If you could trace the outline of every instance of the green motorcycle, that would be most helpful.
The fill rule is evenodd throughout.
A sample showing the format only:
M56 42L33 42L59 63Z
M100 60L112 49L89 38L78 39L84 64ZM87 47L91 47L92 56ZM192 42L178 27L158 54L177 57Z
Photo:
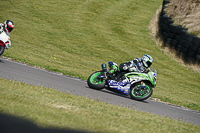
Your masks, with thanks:
M149 68L147 73L132 72L126 73L118 72L114 74L108 75L107 74L107 69L105 64L102 64L102 69L101 71L97 71L92 74L88 77L87 83L90 88L98 90L104 89L104 88L112 91L122 93L130 96L132 99L140 101L148 99L152 94L153 93L153 89L156 85L156 78L157 72L155 69L151 68Z

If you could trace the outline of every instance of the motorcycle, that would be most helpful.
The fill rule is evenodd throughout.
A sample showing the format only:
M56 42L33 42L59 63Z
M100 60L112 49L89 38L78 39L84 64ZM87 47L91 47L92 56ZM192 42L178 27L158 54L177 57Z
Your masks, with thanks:
M6 49L10 48L11 44L8 42L10 42L10 38L4 31L0 33L0 56L4 53L4 49Z
M97 71L93 73L88 77L87 82L88 86L93 89L99 90L104 89L104 88L112 91L121 93L129 96L133 99L135 100L142 101L147 99L152 95L153 91L152 87L153 88L156 87L156 78L157 72L155 69L151 68L149 68L149 69L146 73L132 72L124 73L126 72L117 72L113 74L107 74L107 68L105 63L102 64L102 69L101 71Z

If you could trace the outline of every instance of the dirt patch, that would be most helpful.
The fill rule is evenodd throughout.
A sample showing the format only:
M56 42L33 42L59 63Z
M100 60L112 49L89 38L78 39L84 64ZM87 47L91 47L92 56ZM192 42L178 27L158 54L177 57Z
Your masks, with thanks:
M170 2L165 10L168 16L170 16L173 20L175 25L181 25L186 28L188 28L188 32L191 34L196 35L194 36L200 37L200 0L169 0Z

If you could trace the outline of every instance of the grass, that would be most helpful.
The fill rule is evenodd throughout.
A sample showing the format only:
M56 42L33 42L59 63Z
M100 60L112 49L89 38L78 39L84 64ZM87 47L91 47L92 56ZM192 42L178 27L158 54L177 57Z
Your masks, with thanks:
M163 117L147 113L136 111L132 109L121 107L116 106L101 102L92 100L84 97L76 96L60 92L56 90L44 88L45 87L38 87L14 81L10 81L2 79L0 79L0 96L0 109L1 109L0 113L14 114L18 117L22 117L32 121L40 127L45 128L55 128L75 130L82 130L92 132L108 132L113 133L138 132L150 132L159 133L166 132L187 133L191 132L192 133L199 132L200 126L197 126L171 119L172 118Z
M4 55L18 61L24 62L50 70L59 72L86 80L89 75L95 71L101 69L101 64L109 61L113 61L119 64L123 62L131 60L137 57L141 57L145 54L149 54L155 59L152 67L158 71L157 80L157 86L154 90L152 97L158 98L164 101L197 110L200 110L200 83L199 85L200 74L197 73L186 67L181 65L169 56L164 53L162 48L155 43L150 35L149 24L156 11L162 3L162 0L107 0L59 0L55 1L51 0L34 0L36 1L21 0L15 1L13 0L1 1L1 6L0 10L2 13L0 16L0 22L10 19L15 23L15 28L10 35L11 35L12 47L4 52ZM18 107L22 109L12 113L18 115L29 104ZM30 86L30 93L35 94L35 88ZM56 93L58 98L61 95L68 95L52 91L52 93ZM28 87L23 84L19 87ZM14 104L6 104L6 106L11 106ZM40 99L42 97L35 97L36 99ZM28 113L23 115L28 117Z
M108 61L113 61L119 64L137 57L141 57L145 54L150 54L154 59L153 68L157 69L158 73L157 86L152 96L181 106L189 107L192 109L200 110L200 99L199 95L200 91L200 85L198 79L200 79L200 75L179 64L168 56L164 54L162 49L153 42L148 29L149 23L158 8L161 4L161 0L151 1L147 0L141 1L137 0L133 1L131 0L117 1L113 0L107 1L55 1L31 1L16 2L12 0L10 1L3 1L2 4L11 6L7 9L0 9L5 12L0 17L2 21L10 17L15 22L15 28L11 34L12 46L8 51L5 51L4 55L23 62L46 68L46 69L59 72L86 80L89 75L95 71L101 69L101 64ZM190 105L199 105L192 107Z

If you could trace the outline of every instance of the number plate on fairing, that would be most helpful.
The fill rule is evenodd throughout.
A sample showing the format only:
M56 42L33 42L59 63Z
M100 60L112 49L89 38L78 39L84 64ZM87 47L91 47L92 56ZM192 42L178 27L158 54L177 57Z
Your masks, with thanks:
M109 87L120 91L128 95L131 84L130 83L126 78L125 80L118 82L114 80L110 80L108 81Z

